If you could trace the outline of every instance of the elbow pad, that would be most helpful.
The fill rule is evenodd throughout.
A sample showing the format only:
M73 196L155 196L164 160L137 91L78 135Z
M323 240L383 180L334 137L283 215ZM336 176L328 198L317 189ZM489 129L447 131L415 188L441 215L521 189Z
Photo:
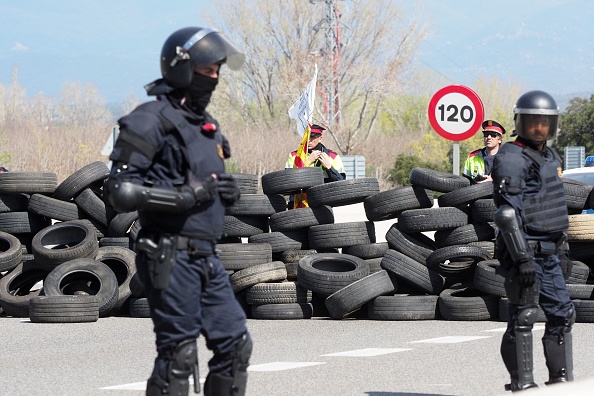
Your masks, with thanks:
M157 212L174 213L182 213L187 211L193 207L196 203L196 199L192 188L182 188L181 192L160 188L155 188L137 185L130 182L110 179L105 185L108 200L115 210L119 212L131 212L136 210Z
M507 205L503 205L494 213L494 221L501 233L508 251L514 263L518 264L528 262L532 257L532 251L529 247L525 237L518 223L515 211L513 208Z

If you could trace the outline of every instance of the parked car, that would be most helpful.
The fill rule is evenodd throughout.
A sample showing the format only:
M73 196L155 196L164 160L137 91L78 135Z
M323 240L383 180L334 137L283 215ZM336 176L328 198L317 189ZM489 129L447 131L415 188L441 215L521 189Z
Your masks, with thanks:
M590 184L594 186L594 166L585 166L587 167L576 168L568 170L563 171L563 177L566 178L575 180L581 182Z

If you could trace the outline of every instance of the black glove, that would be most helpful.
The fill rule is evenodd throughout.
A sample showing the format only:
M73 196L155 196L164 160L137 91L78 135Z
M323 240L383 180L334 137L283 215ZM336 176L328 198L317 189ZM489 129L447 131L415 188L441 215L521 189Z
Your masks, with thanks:
M218 177L218 191L224 204L227 206L231 206L238 200L240 196L240 192L237 180L233 176L229 174L220 174Z
M211 176L204 181L200 181L196 179L190 171L188 171L187 179L189 185L193 192L195 200L195 205L198 206L203 203L212 200L217 192L217 183L215 179Z
M536 276L536 271L535 264L533 260L529 260L528 262L523 262L518 265L518 275L520 284L525 287L530 287L535 284Z

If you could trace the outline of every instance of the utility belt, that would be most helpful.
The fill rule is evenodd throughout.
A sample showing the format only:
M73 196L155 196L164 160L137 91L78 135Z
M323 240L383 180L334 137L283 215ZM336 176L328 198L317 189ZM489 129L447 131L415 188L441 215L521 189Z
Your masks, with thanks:
M164 289L168 288L171 271L176 261L176 252L179 250L187 250L190 257L197 258L203 258L211 256L215 254L215 242L180 235L149 233L141 229L135 242L135 249L145 255L149 274L152 284L155 289ZM204 267L206 280L208 280L208 268ZM206 265L204 260L202 265Z
M550 255L563 252L569 250L566 233L564 234L556 241L530 240L527 241L528 245L533 251L535 254Z

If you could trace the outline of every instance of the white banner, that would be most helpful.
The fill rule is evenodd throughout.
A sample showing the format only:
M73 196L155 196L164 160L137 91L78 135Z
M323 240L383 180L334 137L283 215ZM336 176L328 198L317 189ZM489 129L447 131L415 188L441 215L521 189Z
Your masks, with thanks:
M291 107L288 111L290 118L297 120L297 129L300 136L303 136L306 128L312 121L314 106L316 85L317 81L317 65L316 63L314 75L307 87L300 97Z

